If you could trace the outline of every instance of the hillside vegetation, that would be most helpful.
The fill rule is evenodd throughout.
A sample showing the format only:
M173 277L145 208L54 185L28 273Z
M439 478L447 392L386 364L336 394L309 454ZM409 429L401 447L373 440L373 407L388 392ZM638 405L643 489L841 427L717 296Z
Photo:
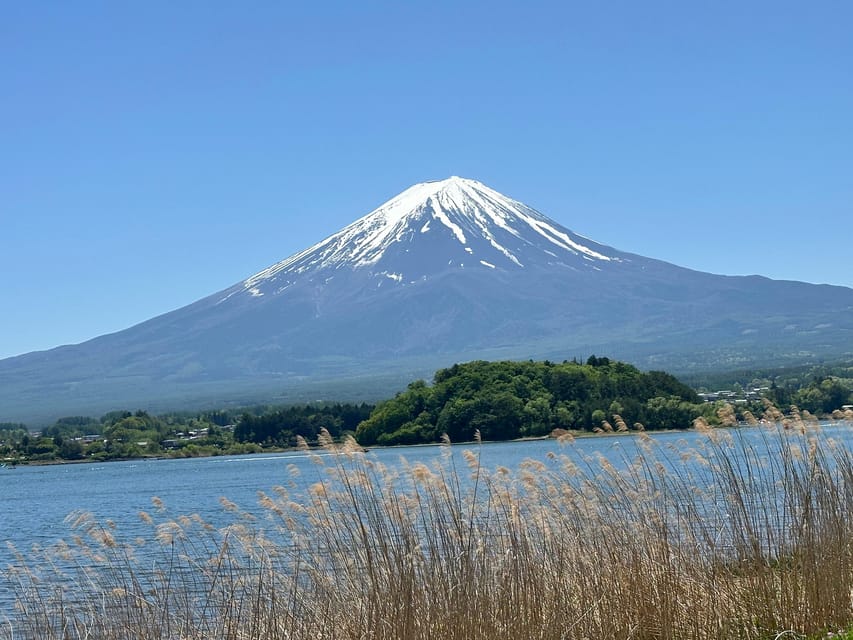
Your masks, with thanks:
M793 405L817 415L827 414L847 404L853 404L853 360L842 359L829 363L817 363L771 368L752 368L733 371L686 375L679 378L687 384L699 390L736 389L761 389L764 396L780 408Z
M295 447L299 437L315 446L322 429L336 439L353 433L363 446L437 442L446 433L452 441L471 441L477 432L486 441L545 436L556 430L686 429L700 416L710 424L749 422L764 411L766 402L825 418L853 403L853 370L850 366L810 367L797 370L735 372L714 380L704 380L701 389L727 387L733 391L717 402L700 403L695 391L666 372L644 372L628 364L593 355L584 364L574 361L557 364L551 362L475 361L438 370L431 385L418 379L405 390L377 405L363 403L321 402L281 406L259 405L249 407L152 415L145 411L112 411L100 417L67 416L38 431L20 423L0 423L0 461L9 464L63 460L92 461L145 457L184 457L250 453Z
M438 371L431 386L421 379L411 383L406 390L379 404L357 430L356 437L361 445L415 444L436 441L445 433L453 441L471 441L477 431L484 440L501 440L549 435L554 429L593 430L614 421L617 429L643 425L652 429L687 428L696 417L713 410L701 404L695 392L668 373L656 371L642 372L632 365L593 356L584 364L575 361L558 364L550 362L478 361L456 365Z

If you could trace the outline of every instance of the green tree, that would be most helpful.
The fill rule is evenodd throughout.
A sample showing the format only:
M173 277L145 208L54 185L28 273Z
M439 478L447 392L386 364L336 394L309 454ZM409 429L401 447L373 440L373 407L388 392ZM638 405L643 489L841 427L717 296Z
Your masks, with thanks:
M59 456L64 459L69 460L76 460L84 458L83 450L83 446L79 441L72 439L66 439L59 445Z
M646 404L647 413L646 426L650 428L661 429L684 429L692 426L693 420L701 414L700 406L686 401L676 396L656 397L649 400Z

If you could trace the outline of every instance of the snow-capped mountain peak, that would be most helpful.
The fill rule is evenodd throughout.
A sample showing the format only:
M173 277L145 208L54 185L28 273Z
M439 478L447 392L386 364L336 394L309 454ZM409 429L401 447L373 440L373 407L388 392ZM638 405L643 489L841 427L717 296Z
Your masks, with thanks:
M365 271L382 282L389 280L402 285L431 277L451 269L520 269L532 264L562 265L574 268L596 268L600 265L619 260L614 250L577 235L530 207L506 196L475 180L453 176L446 179L415 184L325 240L254 275L242 283L242 289L253 296L280 293L307 277L316 282L326 280L342 269Z
M480 359L557 359L603 352L657 369L676 363L687 371L739 363L772 366L806 357L817 359L851 351L853 289L749 277L709 275L639 255L621 252L579 236L527 206L475 181L455 177L413 186L322 242L230 287L139 325L80 344L0 361L0 420L26 421L43 412L45 423L61 415L90 415L123 406L159 406L173 410L191 402L243 405L250 397L260 402L333 397L340 390L379 397L451 363Z

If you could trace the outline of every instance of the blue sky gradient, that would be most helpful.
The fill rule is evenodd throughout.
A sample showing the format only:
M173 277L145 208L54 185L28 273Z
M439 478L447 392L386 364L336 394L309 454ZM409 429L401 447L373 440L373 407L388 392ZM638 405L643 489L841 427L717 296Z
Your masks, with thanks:
M570 229L613 247L701 270L853 286L853 4L845 2L646 2L566 3L562 2L294 3L155 2L5 3L0 29L0 357L72 343L121 329L216 292L326 237L413 183L459 175L476 179L545 213Z

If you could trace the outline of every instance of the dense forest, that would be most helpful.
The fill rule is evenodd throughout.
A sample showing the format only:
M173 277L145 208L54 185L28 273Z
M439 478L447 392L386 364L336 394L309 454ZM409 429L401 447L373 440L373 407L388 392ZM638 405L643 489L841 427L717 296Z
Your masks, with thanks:
M321 429L325 429L336 439L346 432L354 433L360 422L368 418L373 408L371 405L333 404L335 405L313 406L309 405L284 408L259 415L244 413L234 430L234 438L240 442L252 442L269 446L294 447L297 443L297 435L310 442L315 441Z
M628 426L641 425L653 429L688 428L696 417L706 414L713 420L713 409L701 402L695 391L667 373L654 371L644 373L629 364L591 356L584 365L575 361L558 364L550 362L478 361L457 365L438 371L431 386L421 380L411 383L405 391L378 405L369 418L359 425L356 438L363 445L409 444L435 441L444 433L453 441L470 441L477 430L484 440L500 440L548 435L555 429L588 430L599 428L606 421L620 420Z

